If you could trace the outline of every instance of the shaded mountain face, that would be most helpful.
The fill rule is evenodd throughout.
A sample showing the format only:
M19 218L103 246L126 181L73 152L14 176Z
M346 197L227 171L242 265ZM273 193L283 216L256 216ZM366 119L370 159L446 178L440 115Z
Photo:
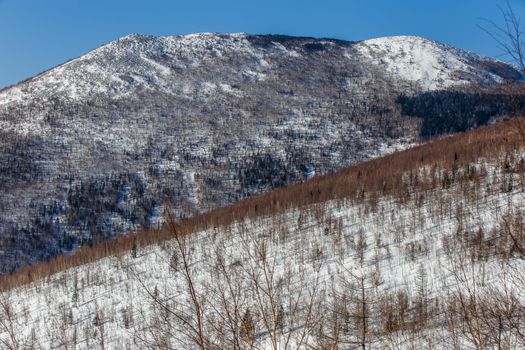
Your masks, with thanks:
M399 96L413 96L439 90L458 90L493 86L522 78L511 66L419 37L391 37L359 42L277 36L221 35L204 33L178 37L127 36L10 88L0 91L0 207L0 272L5 273L27 264L69 251L79 245L97 242L134 230L161 224L167 207L178 217L188 216L290 183L303 181L314 173L326 173L365 159L410 146L419 140L422 116L403 116Z

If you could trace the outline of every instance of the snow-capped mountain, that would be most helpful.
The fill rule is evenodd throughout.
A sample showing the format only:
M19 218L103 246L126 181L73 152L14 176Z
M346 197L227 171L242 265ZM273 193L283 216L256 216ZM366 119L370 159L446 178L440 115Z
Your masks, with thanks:
M441 89L464 91L495 86L503 82L519 80L521 75L512 66L418 37L394 37L355 42L326 39L203 33L184 36L159 37L132 35L119 39L10 88L0 91L0 187L0 272L8 272L22 265L45 259L83 244L93 243L141 228L155 226L162 222L165 208L170 207L181 217L200 212L287 184L302 181L313 173L320 174L418 143L422 115L406 116L397 100L400 95L412 96ZM467 128L479 124L468 119ZM493 116L484 116L483 123Z
M246 60L237 67L231 67L230 74L250 80L263 81L276 65L264 59L275 54L298 59L304 57L305 51L319 52L339 46L340 53L351 62L359 61L372 65L393 75L394 79L411 82L418 88L425 91L465 86L474 83L491 84L500 83L503 79L516 78L518 74L500 62L420 37L408 36L387 37L362 41L354 44L331 40L283 39L289 45L295 41L295 45L288 47L283 45L281 37L256 37L241 33L222 35L210 33L202 33L183 36L156 37L141 35L130 35L103 46L3 92L0 104L4 105L14 102L28 103L35 98L47 99L53 97L75 100L84 100L99 95L110 95L113 100L147 89L184 96L191 99L197 90L217 90L235 95L242 95L242 90L236 92L228 82L201 81L190 83L178 76L186 70L211 65L234 53L239 61ZM490 71L487 67L495 69L499 66L501 70ZM267 41L261 47L258 41Z

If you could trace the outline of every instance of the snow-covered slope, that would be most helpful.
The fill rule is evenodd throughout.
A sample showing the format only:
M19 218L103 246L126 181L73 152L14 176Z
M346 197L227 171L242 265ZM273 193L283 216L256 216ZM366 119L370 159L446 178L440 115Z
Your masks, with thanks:
M429 91L448 88L455 86L467 85L472 82L472 78L480 77L488 82L499 83L503 81L504 73L500 75L487 71L487 69L477 65L477 62L485 61L497 65L498 61L492 61L479 55L449 46L420 37L410 36L398 36L396 37L387 37L363 41L357 45L358 51L370 60L373 64L377 65L398 77L413 82L423 89Z
M129 35L94 50L85 55L50 70L22 84L6 90L1 94L0 104L8 104L14 102L23 102L28 103L33 99L42 96L44 99L50 95L73 100L83 100L100 94L109 95L114 99L135 93L139 90L144 89L173 93L185 93L184 87L176 83L175 70L203 65L226 52L235 52L240 55L248 55L256 59L256 52L247 40L245 34L234 34L227 36L205 33L178 37L174 36L164 37L157 37L142 35ZM158 61L169 61L168 65Z
M179 218L201 212L288 184L305 180L312 171L321 174L418 143L421 120L403 115L397 99L402 94L412 96L427 90L489 87L505 79L517 79L519 74L506 65L420 38L406 37L385 38L354 43L339 40L234 34L201 33L192 35L159 37L132 35L117 40L17 85L0 91L0 207L0 273L94 242L157 224L165 206L174 207Z
M53 95L75 100L84 99L99 94L110 94L112 98L118 98L135 92L140 89L152 89L165 92L191 95L193 89L177 82L174 76L176 71L213 63L216 59L232 52L246 57L255 63L255 70L240 70L236 74L243 74L264 80L265 71L272 68L264 59L266 52L252 43L248 34L240 33L225 35L210 33L200 33L183 36L156 37L141 35L130 35L117 40L92 51L87 54L48 71L22 84L6 90L0 94L0 106L15 102L29 103L34 98L47 98ZM500 83L512 71L488 72L486 67L477 66L478 62L498 64L498 62L478 55L448 46L421 37L407 36L397 36L366 40L355 44L355 50L349 50L345 53L354 61L359 54L361 61L375 64L393 74L395 78L412 82L418 87L424 90L436 90L482 82L486 84ZM304 53L296 48L288 49L275 41L273 47L292 57L301 57ZM208 88L228 91L232 87L212 85ZM333 41L322 41L318 44L336 45ZM159 58L166 62L159 62Z
M0 341L5 345L19 348L134 349L153 348L190 349L304 349L333 347L383 349L387 348L460 349L523 348L525 344L520 328L525 318L524 250L511 242L524 236L523 223L525 176L522 147L493 156L456 164L448 170L437 165L422 167L403 174L405 194L380 196L369 193L291 209L269 216L251 217L149 247L138 247L130 252L71 269L0 295Z

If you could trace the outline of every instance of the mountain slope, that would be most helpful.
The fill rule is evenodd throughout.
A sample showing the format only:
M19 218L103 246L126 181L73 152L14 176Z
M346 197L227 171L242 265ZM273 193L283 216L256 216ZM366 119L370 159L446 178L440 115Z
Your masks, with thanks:
M525 316L522 290L524 286L525 229L522 212L525 205L524 120L516 120L448 138L362 164L294 186L274 192L165 228L164 232L152 232L121 240L114 246L103 245L69 258L71 268L26 285L20 285L1 294L0 340L5 344L41 348L67 347L84 348L206 348L271 349L341 347L392 348L403 347L448 349L457 345L461 349L524 348L525 340L520 331ZM18 274L19 282L38 271L28 270ZM72 267L84 258L93 260L88 264ZM3 278L2 285L17 281ZM92 258L98 254L105 257L99 260Z
M223 35L205 33L178 37L157 37L133 35L115 41L15 86L0 91L0 184L2 192L0 199L0 272L8 272L26 264L46 259L84 244L92 244L141 228L153 227L162 222L164 209L170 207L178 219L291 183L301 182L314 173L321 174L337 170L344 166L410 146L419 141L421 116L405 116L398 101L400 95L412 96L437 89L475 89L494 86L503 81L517 81L521 76L510 67L495 61L417 37L395 37L353 43L337 40L239 34Z
M130 35L103 46L79 58L75 59L3 92L2 104L8 104L15 101L27 103L36 97L54 95L73 100L90 98L102 94L110 94L113 99L132 94L138 90L147 89L191 97L196 87L186 82L176 81L176 74L181 71L213 64L234 54L241 65L237 67L229 67L230 71L224 72L249 79L264 80L270 69L275 67L265 60L265 56L279 54L284 62L286 58L300 58L307 54L321 53L338 47L349 61L361 60L390 72L395 79L413 82L416 88L423 90L437 90L474 83L488 85L500 82L504 79L519 79L519 73L500 62L420 37L402 36L381 38L352 43L340 41L276 36L252 36L241 33L226 35L202 33L183 36L156 37L141 35ZM210 80L208 88L235 94L226 84L215 86ZM200 88L207 86L206 81L193 83L201 84ZM492 67L492 72L486 67Z
M519 79L520 75L514 70L501 62L490 60L479 55L419 37L398 36L381 38L364 41L357 45L358 51L370 59L373 64L381 67L390 73L404 80L413 82L420 88L427 91L441 90L455 86L467 85L473 83L499 83L507 79Z

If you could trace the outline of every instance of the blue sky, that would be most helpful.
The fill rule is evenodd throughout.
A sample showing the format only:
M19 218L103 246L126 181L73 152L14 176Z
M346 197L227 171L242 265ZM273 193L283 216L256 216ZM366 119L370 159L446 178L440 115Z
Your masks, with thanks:
M160 35L182 34L205 31L218 32L230 32L267 33L336 38L350 40L357 40L390 35L420 35L487 55L496 57L500 54L494 42L476 26L482 17L500 21L497 5L504 5L504 0L442 0L438 1L412 0L263 0L193 0L189 1L169 0L0 0L0 87L10 85L77 56L121 36L133 33ZM518 14L525 14L525 0L510 0Z

